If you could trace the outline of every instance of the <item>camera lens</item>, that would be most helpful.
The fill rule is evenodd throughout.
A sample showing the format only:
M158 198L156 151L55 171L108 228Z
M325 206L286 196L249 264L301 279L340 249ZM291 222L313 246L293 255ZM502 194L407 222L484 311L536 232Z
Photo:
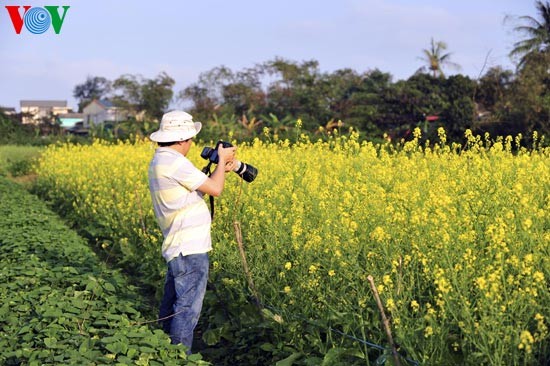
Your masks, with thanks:
M242 162L241 164L241 168L237 171L236 172L239 176L247 182L249 183L253 181L256 177L258 173L258 169L253 166Z

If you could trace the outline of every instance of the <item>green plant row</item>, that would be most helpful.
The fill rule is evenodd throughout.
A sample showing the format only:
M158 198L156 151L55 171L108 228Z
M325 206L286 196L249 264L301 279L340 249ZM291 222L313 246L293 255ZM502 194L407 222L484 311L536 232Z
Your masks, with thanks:
M30 194L14 183L0 177L0 264L0 365L58 365L62 364L81 365L125 364L148 365L204 365L200 355L187 356L183 347L170 344L169 337L161 330L151 328L138 310L142 303L135 288L119 273L106 267L87 245L86 241L71 230L36 197Z

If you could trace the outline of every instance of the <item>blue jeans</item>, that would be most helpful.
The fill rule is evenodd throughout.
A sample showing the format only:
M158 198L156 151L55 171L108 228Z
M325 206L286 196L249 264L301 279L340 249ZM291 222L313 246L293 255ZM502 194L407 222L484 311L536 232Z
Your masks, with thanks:
M159 318L161 319L172 315L174 316L162 321L163 328L166 333L170 334L172 344L182 344L187 346L187 353L190 354L192 345L194 328L196 327L200 314L207 284L209 265L209 260L208 253L203 253L184 256L180 255L168 262L163 298L160 307Z

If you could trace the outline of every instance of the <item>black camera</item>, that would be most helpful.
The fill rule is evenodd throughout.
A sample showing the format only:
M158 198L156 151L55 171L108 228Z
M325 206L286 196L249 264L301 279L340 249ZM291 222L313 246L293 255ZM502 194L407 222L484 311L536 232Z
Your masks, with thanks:
M255 167L249 164L243 163L245 162L236 161L237 165L237 169L233 170L243 179L247 182L252 182L256 177L259 171ZM209 146L204 147L201 153L201 157L204 159L209 160L210 163L218 164L219 158L217 149L221 144L223 148L228 148L233 146L231 143L219 140L217 143L215 148L207 147Z

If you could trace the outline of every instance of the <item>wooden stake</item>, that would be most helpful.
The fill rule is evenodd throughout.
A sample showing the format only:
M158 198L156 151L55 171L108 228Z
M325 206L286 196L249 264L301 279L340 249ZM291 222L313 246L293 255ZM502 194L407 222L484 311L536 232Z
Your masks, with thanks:
M392 349L392 353L396 366L400 366L399 355L396 348L391 332L389 321L386 316L384 310L382 303L375 285L373 277L370 274L367 278L369 282L379 309L387 336Z
M235 233L244 270L247 278L248 284L252 292L255 301L258 308L262 310L261 303L253 281L252 276L249 270L242 240L242 233L239 221L234 221L234 225Z

